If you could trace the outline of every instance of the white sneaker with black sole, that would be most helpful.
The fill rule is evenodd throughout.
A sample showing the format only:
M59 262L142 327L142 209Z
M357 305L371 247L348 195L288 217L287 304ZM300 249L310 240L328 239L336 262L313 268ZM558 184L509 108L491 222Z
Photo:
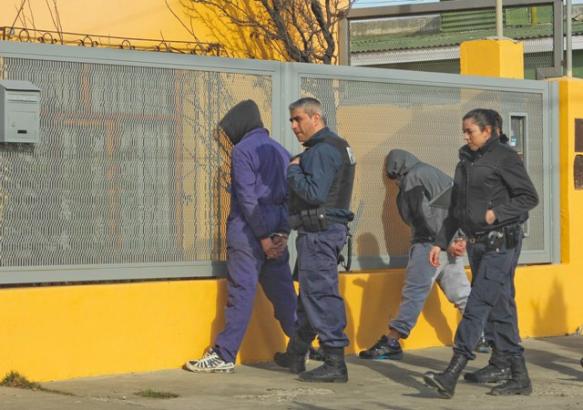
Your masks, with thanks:
M200 360L194 360L186 362L185 367L188 370L197 373L229 373L233 372L235 366L233 362L225 362L211 347Z

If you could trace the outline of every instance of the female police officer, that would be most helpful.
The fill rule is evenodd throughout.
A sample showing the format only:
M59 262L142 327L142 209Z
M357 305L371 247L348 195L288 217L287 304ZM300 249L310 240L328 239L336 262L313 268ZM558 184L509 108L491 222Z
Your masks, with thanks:
M427 372L424 377L426 384L437 391L441 396L449 398L453 396L458 377L468 361L475 358L473 351L487 322L492 334L493 349L500 355L506 357L511 369L511 379L493 388L490 395L530 394L532 389L526 368L519 336L513 288L513 274L520 252L523 233L521 225L528 217L528 212L538 204L538 196L519 156L512 148L500 141L492 110L476 109L467 113L463 118L463 129L465 145L458 151L460 160L456 168L449 214L430 253L430 262L438 267L440 250L446 248L457 229L462 229L468 237L468 255L473 276L473 286L461 321L455 334L453 358L444 373Z

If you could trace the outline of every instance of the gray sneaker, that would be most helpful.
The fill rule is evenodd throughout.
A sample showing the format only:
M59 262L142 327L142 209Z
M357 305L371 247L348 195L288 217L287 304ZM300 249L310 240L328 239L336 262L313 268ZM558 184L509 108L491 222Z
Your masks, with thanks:
M233 372L235 366L233 362L225 362L211 347L205 354L202 358L198 360L187 361L184 367L188 370L197 373L229 373Z

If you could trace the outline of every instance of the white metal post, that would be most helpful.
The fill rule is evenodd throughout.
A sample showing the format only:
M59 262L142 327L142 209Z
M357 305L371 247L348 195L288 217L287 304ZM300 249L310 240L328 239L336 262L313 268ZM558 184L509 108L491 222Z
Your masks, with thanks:
M571 79L572 76L572 0L567 0L566 3L566 76Z
M496 35L499 40L504 38L503 37L503 0L496 0Z

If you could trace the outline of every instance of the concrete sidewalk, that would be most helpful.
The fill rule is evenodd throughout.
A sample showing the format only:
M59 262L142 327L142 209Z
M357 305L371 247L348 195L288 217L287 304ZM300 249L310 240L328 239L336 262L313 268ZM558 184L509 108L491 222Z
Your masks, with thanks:
M195 409L368 409L459 409L467 410L490 409L583 409L583 369L579 362L583 353L583 336L567 336L525 340L526 355L534 390L532 396L496 397L486 395L491 386L472 385L460 380L454 398L450 400L439 398L423 384L422 374L429 369L443 370L451 357L451 348L437 348L407 351L402 361L364 361L354 357L348 357L350 381L346 384L311 384L297 381L294 376L270 363L253 366L239 366L233 374L195 374L181 370L175 370L106 377L86 378L60 382L43 383L43 387L72 394L68 395L1 387L0 392L0 410L52 409L59 410L79 409L88 410L165 409L170 410ZM158 392L173 393L179 397L166 399L141 397L135 393L149 389ZM476 369L486 364L488 355L481 354L468 368ZM315 367L318 362L311 362L308 367Z

